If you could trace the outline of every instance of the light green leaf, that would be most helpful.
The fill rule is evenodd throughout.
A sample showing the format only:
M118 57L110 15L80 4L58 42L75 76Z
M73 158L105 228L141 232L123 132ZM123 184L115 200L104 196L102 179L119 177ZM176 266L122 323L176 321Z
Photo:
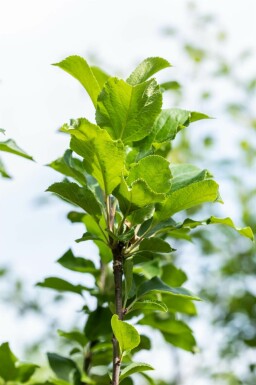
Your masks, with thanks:
M141 62L127 79L127 83L131 84L132 85L136 85L145 81L161 70L166 68L171 67L171 64L166 60L160 57L149 57Z
M0 133L5 134L5 130L1 128L0 129Z
M139 298L151 292L158 292L168 294L175 296L178 296L192 300L199 300L200 302L200 298L196 296L186 289L184 288L174 288L167 285L160 279L157 277L155 277L150 280L143 283L138 287L137 296Z
M132 86L122 80L115 78L111 78L106 82L102 91L99 96L96 114L96 120L98 125L106 129L113 139L121 139L125 144L140 140L149 134L152 129L152 123L160 112L162 103L162 96L158 85L155 80L148 81L135 86Z
M58 330L58 334L62 337L67 338L65 339L71 340L76 342L83 347L87 344L88 340L84 334L79 331L73 330L75 331L67 332L60 330Z
M144 180L138 180L134 182L130 189L123 178L118 188L112 193L117 197L119 201L120 208L123 214L127 216L134 211L147 206L153 204L157 202L162 202L165 200L166 194L156 193L149 188L147 184Z
M90 260L85 259L80 257L75 257L71 249L69 249L61 258L56 261L64 267L70 270L85 273L91 273L93 274L98 271L95 267L94 263Z
M140 342L140 338L139 334L135 328L135 327L131 325L126 322L119 320L117 315L115 314L114 314L111 319L111 324L113 332L116 338L119 343L119 346L122 353L133 349L138 346Z
M173 108L171 109L163 109L158 117L155 122L153 128L152 132L153 138L152 142L162 143L171 140L175 138L177 133L188 124L190 115L189 111Z
M219 218L212 216L207 220L206 219L206 224L222 224L230 227L234 229L240 234L254 241L254 235L251 228L249 227L240 228L236 227L234 223L231 219L232 218Z
M92 66L91 69L100 87L100 89L102 89L106 81L109 79L110 75L109 75L104 71L100 68L96 66Z
M36 286L53 289L60 292L71 292L76 293L82 295L83 290L87 290L89 289L81 285L74 285L67 281L57 277L48 277L42 282L37 283Z
M105 191L107 195L111 194L113 190L120 182L122 173L124 173L124 162L125 156L124 147L121 141L113 141L107 132L99 127L91 123L85 119L82 118L77 120L75 128L67 130L72 136L70 145L71 149L84 158L84 166L87 172L97 180L101 188Z
M156 300L150 299L146 299L144 300L135 302L130 311L136 310L138 309L143 311L144 310L156 311L167 312L168 310L168 309L164 302Z
M130 364L123 369L121 370L120 381L120 382L126 378L127 377L135 373L141 372L149 370L154 370L154 369L151 365L144 363L136 363L134 362Z
M75 158L72 157L72 152L71 150L67 150L62 157L59 158L47 165L49 167L66 176L74 178L76 180L83 185L87 185L86 179L84 173L85 169L84 171L83 163L79 159Z
M170 170L170 166L168 161L162 157L157 155L151 155L141 159L141 160L130 169L129 174L126 180L127 184L130 185L135 181L139 179L143 179L152 190L157 193L168 193L171 188L171 183L172 175Z
M191 111L190 119L190 123L195 122L199 120L210 119L211 119L213 118L203 113L194 111L192 113Z
M254 241L254 235L251 228L249 227L240 228L236 227L233 221L229 217L223 218L219 218L212 216L209 218L204 220L198 221L187 218L181 225L182 228L186 228L193 229L199 226L204 225L217 224L221 224L230 227L234 229L240 234Z
M208 170L201 170L197 167L193 165L189 164L173 164L169 167L171 167L171 171L173 176L172 182L172 186L171 191L173 192L193 183L208 179L212 176L209 172Z
M99 201L96 198L93 192L87 187L81 187L75 183L63 182L59 182L61 183L56 183L50 186L46 191L52 192L60 196L66 200L80 207L86 211L86 212L99 220L101 216L101 209Z
M23 157L30 160L33 160L33 158L29 155L17 145L15 141L11 139L9 139L3 142L0 142L0 151L7 152Z
M79 56L69 56L64 60L58 63L52 64L61 68L79 81L83 86L87 92L96 108L97 100L100 91L100 87L98 81L97 81L93 71L88 64L85 59Z
M165 241L160 238L156 237L149 237L151 238L146 238L141 241L139 248L140 251L145 250L151 251L154 252L154 251L160 253L169 253L173 251L172 247Z
M163 221L178 212L188 209L206 202L213 202L217 201L221 202L219 195L219 186L215 181L211 180L204 180L199 182L193 183L187 186L175 191L168 195L167 199L162 204L158 204L156 208L155 214L155 218L157 222Z

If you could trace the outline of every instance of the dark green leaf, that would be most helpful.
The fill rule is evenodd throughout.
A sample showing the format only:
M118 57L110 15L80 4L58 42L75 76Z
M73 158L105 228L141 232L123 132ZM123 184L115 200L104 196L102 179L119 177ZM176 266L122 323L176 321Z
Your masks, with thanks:
M89 188L85 187L80 187L75 183L63 182L59 182L61 183L56 183L50 186L46 191L52 192L60 196L66 200L80 207L85 210L89 214L98 219L101 217L101 207L93 192Z
M76 342L83 347L87 344L88 340L84 334L79 331L73 330L75 331L67 332L60 330L58 330L58 334L63 337L69 340L75 341Z
M10 349L9 344L6 342L1 345L0 346L0 377L5 381L11 381L16 379L18 372L18 370L15 365L17 361L17 359L14 355Z
M70 382L71 378L71 375L76 372L80 375L79 371L75 362L72 360L54 353L47 353L48 360L51 368L53 370L57 377L65 381Z
M150 280L141 284L138 289L137 296L139 298L151 292L157 292L169 294L174 296L178 296L189 299L194 300L200 300L200 298L194 295L186 289L184 288L174 288L167 285L157 277L155 277Z
M92 312L89 316L85 326L85 334L87 338L91 341L97 340L99 337L110 336L112 331L111 326L111 317L112 315L109 309L104 307L98 306L96 310Z
M57 277L48 277L42 282L37 283L37 286L53 289L60 292L71 292L76 293L82 295L83 290L87 290L89 289L84 286L80 285L74 285L67 281Z
M56 261L64 267L71 270L84 273L95 273L97 270L93 262L80 257L75 257L71 249L69 249L61 258Z
M173 251L172 247L165 241L160 238L156 237L149 237L151 238L146 238L141 241L139 248L140 251L145 250L151 251L154 252L154 251L160 253L169 253Z

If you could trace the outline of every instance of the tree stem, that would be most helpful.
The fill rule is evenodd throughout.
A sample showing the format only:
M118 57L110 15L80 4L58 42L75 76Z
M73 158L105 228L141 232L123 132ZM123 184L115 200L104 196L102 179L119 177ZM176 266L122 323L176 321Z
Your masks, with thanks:
M122 246L118 243L113 251L114 260L113 263L114 282L115 286L115 307L116 313L121 321L123 319L122 296L122 285L123 265ZM113 344L113 368L112 385L119 385L120 368L121 362L121 358L119 344L117 340L113 334L112 342Z

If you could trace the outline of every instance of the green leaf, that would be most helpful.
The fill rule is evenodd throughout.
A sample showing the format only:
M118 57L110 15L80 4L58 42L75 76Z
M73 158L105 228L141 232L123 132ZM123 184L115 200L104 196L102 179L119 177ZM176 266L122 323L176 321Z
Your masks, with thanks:
M179 297L177 296L173 296L162 294L162 299L168 308L169 312L176 313L182 313L187 314L191 316L197 315L197 311L194 303L186 298Z
M97 100L100 91L100 87L98 81L97 81L93 71L88 64L85 59L79 56L69 56L64 60L58 63L52 64L59 67L68 73L79 81L83 86L87 92L96 108Z
M84 166L87 172L97 180L100 186L105 192L107 195L111 194L114 188L120 183L122 174L125 172L124 167L125 152L124 147L121 141L113 141L107 132L99 127L91 123L85 119L82 118L77 120L75 128L67 130L72 136L70 145L71 149L84 158Z
M219 186L215 181L211 180L204 180L199 182L193 183L185 187L175 191L168 195L167 199L162 204L158 204L156 208L155 217L157 222L163 221L178 212L188 209L206 202L210 202L221 201L219 197Z
M6 178L10 179L11 177L7 171L4 164L1 159L0 157L0 175L4 178Z
M1 378L5 381L11 381L15 380L18 372L18 370L16 367L17 358L14 355L10 349L9 344L6 342L1 345L0 346L0 378Z
M233 221L229 217L223 218L219 218L212 216L209 218L204 220L200 220L198 221L187 218L180 226L185 229L193 229L199 226L204 225L219 224L227 226L234 229L240 234L254 241L254 235L251 228L249 227L240 228L236 227Z
M130 169L129 174L126 180L127 184L130 185L136 180L141 179L145 181L151 190L157 193L168 193L171 188L171 183L172 176L169 165L168 161L162 157L158 155L150 155L142 159Z
M142 275L148 279L150 279L156 276L160 276L162 273L162 269L160 265L159 266L159 261L157 258L158 254L152 253L153 254L152 258L153 256L152 260L142 263L138 264L135 266L134 267L133 272L137 274L141 274ZM139 253L140 257L143 256L143 252L141 253ZM137 259L137 253L134 258ZM148 253L145 255L148 256Z
M156 193L149 188L146 182L142 180L138 180L134 182L130 189L123 178L119 187L112 193L118 198L121 211L126 217L134 211L140 208L144 208L147 206L157 202L164 202L166 195L164 194Z
M139 334L135 328L131 325L126 322L119 320L117 315L115 314L114 314L111 319L111 324L113 332L116 338L119 343L120 349L122 353L133 349L138 346L140 342L140 338Z
M109 75L104 71L100 68L96 66L92 66L91 69L100 87L100 89L102 89L106 81L109 79L110 75Z
M121 370L120 381L120 382L126 378L127 377L135 373L141 372L149 370L154 370L154 369L151 365L144 363L136 363L134 362L130 364L123 369Z
M95 267L94 263L90 260L85 259L80 257L75 257L71 249L69 249L61 258L56 261L64 267L73 271L75 271L83 273L94 273L98 270Z
M171 191L173 192L187 186L188 185L197 182L202 181L211 177L211 175L208 170L201 170L197 167L193 165L189 164L172 164L171 166L171 170L173 177L172 182L172 186Z
M150 204L150 205L138 209L133 211L127 218L133 227L134 226L142 223L153 217L155 209L154 204Z
M17 367L18 371L17 375L16 380L22 383L28 382L38 367L37 365L26 363L22 363Z
M160 57L149 57L141 62L127 79L127 83L131 84L132 85L136 85L145 81L161 70L166 68L171 67L171 64L166 60Z
M91 312L86 323L85 328L85 334L87 338L91 341L97 340L99 337L110 336L112 331L111 326L111 317L112 315L109 309L104 307L98 306L95 311Z
M76 293L82 295L83 290L87 290L89 289L84 286L80 285L74 285L67 281L57 277L48 277L42 282L37 283L36 286L53 289L60 292L71 292Z
M57 377L65 381L70 382L71 378L72 373L77 373L80 377L80 373L76 364L74 361L68 358L59 355L54 353L47 353L48 360L51 368L53 370Z
M240 228L236 227L233 221L229 217L223 218L219 218L212 216L210 218L206 220L206 224L222 224L230 227L234 229L240 234L254 241L254 235L251 228L249 227Z
M144 310L156 311L167 312L168 310L168 309L164 302L156 300L150 299L146 299L142 301L136 301L132 307L130 311L136 310L138 309L143 311Z
M108 239L108 235L106 231L104 229L107 227L104 219L103 216L98 224L92 217L88 216L84 216L82 222L85 224L87 231L99 237L99 239L105 240ZM103 262L106 263L110 262L113 258L112 251L107 245L100 240L98 241L94 239L93 241L97 246L99 250L99 254Z
M160 112L162 103L162 96L158 85L155 80L148 81L135 86L132 86L122 80L115 78L111 78L106 82L102 91L99 96L96 114L96 120L98 125L106 129L113 139L120 139L126 144L130 143L133 141L139 141L149 134L152 129L152 123Z
M190 112L188 111L175 108L169 109L163 109L158 117L155 122L153 128L152 132L153 136L153 142L162 143L167 141L172 140L176 137L176 135L181 129L185 127L189 120Z
M173 251L172 247L165 241L160 238L156 237L152 237L148 238L144 238L140 244L139 249L140 251L145 250L151 251L154 252L154 251L160 253L169 253Z
M196 341L192 333L190 332L185 332L181 334L176 334L162 333L166 341L176 347L178 347L184 350L194 353L198 351L198 349L196 345Z
M211 119L213 118L203 113L194 111L190 113L190 123L195 122L199 120L210 119Z
M163 273L161 277L162 280L167 284L173 287L178 287L182 285L186 280L187 282L187 275L182 270L177 268L172 264L168 264L163 266Z
M105 243L105 242L102 238L97 236L97 235L87 232L85 233L84 233L82 237L78 239L76 239L77 244L78 243L90 240L95 241L97 241Z
M73 330L75 331L67 332L60 330L58 330L58 334L62 337L67 338L65 339L71 340L76 342L83 347L87 344L88 340L84 334L79 331Z
M86 179L84 173L85 169L84 171L83 163L79 159L75 158L72 157L72 152L71 150L67 150L62 157L59 158L47 165L49 167L66 176L74 178L76 180L83 185L87 185Z
M93 192L87 187L81 187L75 183L63 182L52 184L46 191L52 192L60 196L66 200L80 207L86 211L86 212L99 220L101 216L101 207Z
M167 285L160 279L157 277L155 277L150 280L143 283L139 286L137 293L137 297L140 298L145 295L151 292L156 292L169 294L175 296L179 296L185 298L195 300L199 300L200 302L200 298L196 296L184 288L174 288Z
M11 139L9 139L3 142L0 142L0 151L7 152L23 157L30 160L33 160L33 158L29 155L17 145L15 141Z
M0 133L5 134L5 130L1 128L0 129Z

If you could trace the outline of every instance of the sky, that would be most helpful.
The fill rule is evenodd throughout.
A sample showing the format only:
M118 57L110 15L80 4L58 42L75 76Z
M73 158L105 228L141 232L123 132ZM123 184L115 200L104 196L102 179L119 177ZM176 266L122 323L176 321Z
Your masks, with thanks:
M70 246L77 252L84 252L84 245L74 245L74 240L84 231L79 225L74 226L65 221L67 205L44 193L47 187L55 181L60 180L60 176L44 165L62 155L68 143L65 135L57 134L57 128L72 117L86 116L91 119L94 113L87 94L77 82L59 69L50 65L70 55L77 54L88 58L89 62L99 63L104 62L106 70L127 76L139 61L148 56L163 56L176 66L172 70L182 72L183 58L170 50L168 39L162 39L161 32L162 26L184 25L184 34L189 35L190 31L185 28L187 20L190 16L184 0L131 0L127 1L99 0L0 0L0 127L6 129L6 136L14 138L21 147L34 156L36 163L31 162L8 155L2 157L14 178L12 181L0 180L0 266L7 265L12 266L18 276L22 276L31 287L38 281L48 275L59 274L64 278L66 273L54 263ZM256 25L256 0L227 0L205 1L195 1L200 10L217 14L230 37L228 48L230 56L248 46L255 47ZM18 334L12 312L0 316L0 341L7 339L20 351L23 340ZM93 254L94 248L87 245L86 253ZM204 39L203 30L200 39Z

